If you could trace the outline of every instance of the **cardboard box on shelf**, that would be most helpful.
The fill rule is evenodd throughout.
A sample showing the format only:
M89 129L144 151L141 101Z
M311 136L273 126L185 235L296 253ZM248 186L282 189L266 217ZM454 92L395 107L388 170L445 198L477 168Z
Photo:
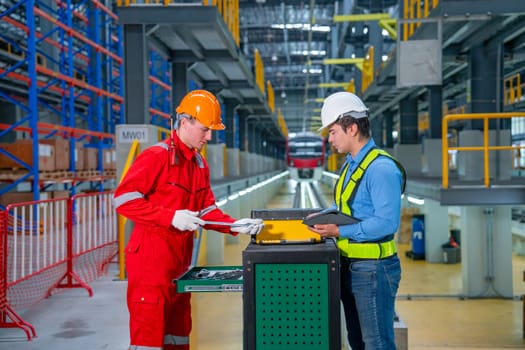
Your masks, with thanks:
M74 155L75 165L75 170L77 171L81 170L85 170L85 163L84 148L82 144L76 142L75 147Z
M103 152L103 169L106 170L116 169L116 153L115 149L104 149Z
M28 202L32 202L33 200L33 192L7 192L0 195L0 204L4 206L6 206L10 204L14 204Z
M28 164L28 165L33 166L33 147L32 140L25 140L17 140L13 143L4 143L0 144L0 148L1 148ZM55 147L49 144L39 143L38 148L38 157L39 161L38 168L39 171L55 171ZM9 169L25 169L22 165L14 160L3 154L0 154L0 168Z
M70 194L70 191L66 190L57 190L51 192L51 197L49 197L53 199L64 198L69 198Z
M87 170L96 170L97 168L97 159L98 149L94 148L89 148L85 147L83 148L84 158L84 169Z
M54 139L41 139L40 142L41 143L49 145L53 145L55 149L55 170L69 170L70 160L70 140L59 138Z

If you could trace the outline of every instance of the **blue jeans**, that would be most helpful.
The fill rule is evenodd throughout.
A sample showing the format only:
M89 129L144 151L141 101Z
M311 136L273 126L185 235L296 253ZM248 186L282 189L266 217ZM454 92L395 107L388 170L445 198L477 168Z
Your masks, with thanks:
M399 258L395 255L388 258L377 260L360 260L341 257L341 298L344 309L349 343L353 350L392 350L396 349L394 333L395 298L401 277L401 270Z

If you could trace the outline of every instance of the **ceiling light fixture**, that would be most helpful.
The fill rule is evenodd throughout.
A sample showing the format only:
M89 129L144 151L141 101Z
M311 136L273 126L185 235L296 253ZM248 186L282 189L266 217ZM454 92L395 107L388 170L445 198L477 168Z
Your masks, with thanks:
M276 29L299 30L319 32L326 32L326 33L331 31L331 27L326 25L314 25L312 26L308 23L296 23L294 24L273 24L272 23L271 28Z

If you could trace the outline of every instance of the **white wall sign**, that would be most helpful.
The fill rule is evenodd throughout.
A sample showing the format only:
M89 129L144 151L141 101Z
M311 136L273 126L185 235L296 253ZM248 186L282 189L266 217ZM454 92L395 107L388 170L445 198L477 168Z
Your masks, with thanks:
M117 128L117 143L132 143L135 139L142 143L149 143L149 134L147 126L122 126L119 128Z

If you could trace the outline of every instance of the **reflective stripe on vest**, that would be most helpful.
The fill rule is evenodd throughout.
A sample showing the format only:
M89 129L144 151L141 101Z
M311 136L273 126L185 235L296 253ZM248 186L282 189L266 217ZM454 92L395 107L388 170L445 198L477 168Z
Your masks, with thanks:
M351 258L372 259L379 259L389 257L396 253L396 248L395 243L393 239L386 242L376 243L373 242L369 243L364 243L352 242L348 239L337 239L337 245L340 250L340 254L345 257Z
M160 347L141 346L137 345L132 345L127 349L130 350L162 350L162 348Z
M371 148L352 174L347 185L343 190L344 181L349 168L349 163L346 164L336 184L334 193L335 197L335 201L339 211L348 215L352 215L349 202L351 203L356 192L356 190L363 176L365 171L372 162L380 156L385 156L392 159L401 172L403 177L403 181L402 192L404 192L406 177L405 171L401 164L386 151L376 148Z
M401 172L403 177L402 193L404 191L406 180L406 174L404 169L398 161L385 151L377 148L371 148L353 172L345 188L343 189L344 182L349 168L349 163L346 164L336 184L334 194L336 203L338 210L347 215L353 215L350 206L356 193L365 171L372 162L380 156L385 156L392 159ZM353 258L378 259L388 257L396 253L396 249L394 240L380 243L364 243L352 242L348 239L344 238L337 238L337 245L342 255L346 257Z

